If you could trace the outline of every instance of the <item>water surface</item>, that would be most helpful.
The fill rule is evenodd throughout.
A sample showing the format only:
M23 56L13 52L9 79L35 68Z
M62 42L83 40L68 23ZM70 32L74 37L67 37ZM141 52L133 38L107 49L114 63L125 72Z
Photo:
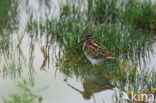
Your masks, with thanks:
M41 30L37 29L38 31L32 33L27 31L27 24L29 21L32 14L33 14L32 19L38 21L43 20L43 24L48 19L56 18L56 20L59 20L60 10L60 6L66 3L62 1L51 0L46 2L41 0L37 0L29 1L21 0L17 7L17 14L15 20L18 21L11 25L15 25L18 27L11 30L11 43L8 50L2 51L0 57L0 96L6 97L10 94L15 93L20 91L16 86L19 81L26 79L34 83L33 91L37 91L42 88L46 87L46 89L36 93L43 96L43 103L103 103L104 101L107 103L113 103L115 93L120 91L119 89L111 84L109 78L102 78L102 74L90 73L85 73L88 75L82 75L78 73L83 69L89 70L92 66L88 61L86 66L79 64L74 68L79 72L71 71L72 74L67 75L65 71L58 68L57 63L59 58L63 57L63 52L62 47L59 46L59 42L56 36L52 37L53 36L47 36L49 32L45 32L42 34ZM149 50L142 53L140 57L136 56L135 53L132 55L130 55L126 58L133 58L133 60L127 59L130 63L137 62L141 64L137 66L142 70L147 68L151 69L156 68L156 43L150 45ZM23 69L18 72L12 71L10 65L15 63L17 65L14 67L20 67ZM49 59L45 58L43 53L42 48L46 48ZM4 66L11 69L4 71ZM19 42L21 38L21 42L19 47L16 46ZM121 60L125 60L123 56L120 56ZM2 103L2 98L0 101Z

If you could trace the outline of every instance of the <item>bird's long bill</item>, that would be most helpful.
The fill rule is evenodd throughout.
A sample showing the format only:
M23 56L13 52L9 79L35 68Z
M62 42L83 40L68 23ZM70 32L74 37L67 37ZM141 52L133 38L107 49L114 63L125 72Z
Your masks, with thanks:
M84 39L82 40L76 44L72 47L67 50L70 51L74 48L86 40Z
M67 83L68 86L77 91L80 93L82 93L84 92L80 90Z

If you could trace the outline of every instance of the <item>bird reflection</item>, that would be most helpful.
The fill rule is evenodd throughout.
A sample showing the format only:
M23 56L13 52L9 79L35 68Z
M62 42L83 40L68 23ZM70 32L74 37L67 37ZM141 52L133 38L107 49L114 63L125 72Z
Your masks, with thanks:
M98 93L105 90L112 89L114 88L113 84L112 86L108 78L101 78L100 76L96 75L90 75L92 76L87 76L83 81L83 83L82 81L84 91L82 91L76 88L68 83L67 84L68 86L81 93L79 94L82 94L83 98L87 100L91 99L92 96L95 101L94 94L97 93Z

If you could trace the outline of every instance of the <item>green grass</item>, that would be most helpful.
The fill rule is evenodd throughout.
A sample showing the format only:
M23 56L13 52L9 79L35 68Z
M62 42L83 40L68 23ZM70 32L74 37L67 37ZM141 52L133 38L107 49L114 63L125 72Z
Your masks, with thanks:
M18 27L17 24L18 24L17 19L17 12L18 0L2 0L0 4L0 53L3 50L8 50L10 45L12 44L12 39L11 41L12 36L13 35L11 35L14 29Z
M140 28L146 29L149 30L156 30L156 6L155 4L151 4L153 3L149 0L150 1L140 2L136 0L130 0L132 1L128 0L130 1L126 3L125 6L125 10L123 14L123 20L124 18L123 22L125 22L125 21L130 24L135 25Z
M27 25L28 31L29 32L37 34L37 32L35 31L46 32L53 37L57 37L58 40L61 48L65 48L65 51L72 46L82 39L84 35L88 34L92 34L95 40L102 44L112 52L116 53L117 54L127 53L135 51L140 51L149 46L153 42L150 36L151 33L146 29L138 29L138 25L136 21L141 20L141 22L140 27L146 24L147 26L152 25L148 23L147 24L145 20L151 20L150 18L153 18L153 14L154 16L155 14L154 10L148 13L151 14L146 17L147 13L146 9L141 9L141 7L147 8L147 6L149 10L153 10L153 6L149 3L139 2L139 3L134 0L132 4L136 6L126 6L129 4L125 2L120 3L125 6L120 7L118 6L117 5L117 0L109 0L111 1L105 0L88 0L88 10L83 12L87 14L87 19L85 19L84 15L80 11L80 9L75 7L68 4L62 7L60 15L60 19L57 21L54 19L51 20L47 19L46 22L38 22L32 19L31 15L30 20ZM82 51L81 47L83 46L79 46L76 50L78 55L82 55ZM132 9L136 10L132 14ZM138 18L130 17L132 16L136 16ZM125 11L121 10L124 7ZM156 19L152 19L153 23L154 21ZM134 8L134 7L138 7L139 8Z
M156 26L156 9L156 5L153 5L149 2L139 2L135 0L122 1L119 5L117 0L88 0L88 9L83 11L80 10L81 4L79 4L79 7L75 6L74 2L70 4L68 3L60 8L61 12L58 20L54 19L49 19L37 21L33 19L34 14L30 15L29 21L27 24L27 31L30 35L31 41L30 55L28 67L29 69L29 79L33 81L35 72L33 67L34 59L34 48L33 43L40 37L44 34L53 39L56 38L58 43L61 50L64 54L56 64L59 69L67 78L75 76L83 80L88 76L93 75L108 80L120 90L128 91L133 90L136 92L140 92L138 88L145 89L150 92L154 88L156 83L155 79L156 75L154 69L149 72L147 68L142 68L142 71L137 70L136 63L132 62L133 65L129 65L118 61L109 61L99 66L99 72L96 66L92 66L90 62L86 59L82 51L82 44L76 48L68 54L68 49L74 45L82 39L84 35L89 34L93 35L94 40L102 44L110 51L114 53L116 57L120 59L120 58L130 54L136 53L136 56L140 57L140 53L145 53L149 46L154 42L150 30L155 30ZM0 17L6 18L6 21L0 18L0 22L2 22L0 35L0 51L9 50L4 53L10 53L12 43L11 36L13 27L19 26L13 24L18 24L18 20L16 20L17 8L18 2L15 2L11 5L9 1L3 1L0 5L0 13L1 13ZM32 103L41 102L41 98L34 94L27 86L27 82L24 81L22 85L21 82L19 86L21 89L23 94L14 94L10 95L10 100L3 98L4 103ZM11 51L12 55L5 60L8 60L1 70L4 75L12 75L14 78L22 74L21 73L23 68L22 62L18 61L14 54L15 51ZM23 37L20 38L17 47L19 48ZM1 5L9 5L8 8L3 9ZM129 85L129 89L124 89L125 84ZM10 10L11 15L7 14ZM131 58L135 58L134 56Z
M2 31L3 33L3 29L6 29L6 26L7 24L8 26L7 28L8 28L12 29L14 25L14 29L16 25L17 26L18 25L13 23L18 23L17 20L17 11L18 13L17 8L18 4L18 0L6 0L8 1L4 0L1 0L0 7L0 25L1 23L0 28L0 35ZM10 26L12 25L13 26L12 27ZM9 24L11 24L11 25L8 25Z
M140 28L148 30L156 30L156 5L154 4L152 4L151 0L141 2L137 0L132 0L122 1L121 0L119 4L119 0L88 0L88 8L87 17L89 22L94 22L95 24L99 24L107 22L110 23L118 23L120 22L124 24L126 23L126 25L129 24L137 26L137 28Z
M120 12L119 7L117 7L118 0L88 0L88 10L87 14L88 20L89 22L93 21L96 24L100 24L106 22L113 23L117 21L117 18L118 20L120 16Z
M2 0L0 4L0 31L1 33L4 26L5 26L9 19L8 11L10 10L11 0L7 0L6 2L6 0Z
M90 69L85 69L86 66L84 66L84 69L78 67L84 64L78 62L86 62L88 67L91 68L90 63L86 60L84 55L82 51L82 44L73 50L70 55L68 54L67 53L68 49L78 42L82 39L84 35L88 34L92 34L95 41L97 41L102 44L110 51L115 53L116 57L118 57L130 54L136 53L136 56L139 56L141 51L142 53L154 42L150 33L149 29L138 28L138 24L133 24L138 22L131 23L129 19L136 19L134 18L129 17L132 13L126 10L133 9L132 7L128 7L126 3L122 2L121 8L117 7L116 1L109 1L105 0L93 1L88 0L89 4L88 9L87 11L84 11L84 13L87 13L87 19L85 19L83 13L80 13L80 9L75 7L74 8L74 9L69 5L68 4L62 7L61 12L60 18L58 21L54 19L48 19L44 23L41 19L41 22L38 22L30 17L30 21L28 22L27 27L28 32L37 34L36 31L49 34L52 37L56 37L60 47L64 53L63 58L62 56L61 61L58 61L57 65L65 75L71 77L72 75L73 74L79 77L79 75L86 76L85 72L86 73L93 73L94 69L88 70ZM139 8L143 7L140 5L144 5L146 4L144 3L133 2L133 5L136 5L138 11L141 16L145 11L142 12ZM151 9L152 5L146 5L147 6ZM120 68L119 67L114 67L108 67L111 68ZM136 15L138 17L138 21L140 16L136 14ZM122 11L123 7L124 7L125 11ZM109 8L113 7L112 8L114 9L107 9ZM145 14L144 14L142 18L144 18ZM100 67L104 69L101 70L105 70L103 67ZM93 8L92 7L91 9L92 5L94 5ZM106 7L108 4L108 8ZM114 73L116 72L118 71L114 71ZM130 14L125 14L128 13ZM145 21L140 21L143 22Z
M83 23L84 22L79 22L77 19L73 18L67 18L65 19L61 19L61 20L57 22L53 21L46 21L49 22L45 25L40 25L41 29L39 30L43 30L42 28L50 34L52 35L50 36L55 36L57 37L61 48L65 48L65 52L66 51L75 44L82 39L84 35L88 34L92 34L95 41L97 41L105 46L108 50L117 54L127 53L135 51L140 51L147 47L154 42L152 40L149 36L150 33L148 31L144 30L136 30L136 27L134 26L128 25L124 25L121 27L118 26L120 25L114 24L110 25L106 23L107 24L103 24L95 25L91 23L87 22ZM82 55L82 45L81 45L76 48L76 50L78 55ZM49 28L43 28L47 26Z

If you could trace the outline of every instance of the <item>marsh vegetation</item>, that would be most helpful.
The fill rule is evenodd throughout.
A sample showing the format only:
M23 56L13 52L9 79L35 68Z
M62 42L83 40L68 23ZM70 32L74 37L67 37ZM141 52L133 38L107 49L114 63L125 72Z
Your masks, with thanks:
M156 6L154 1L123 0L76 0L78 1L70 0L63 1L47 0L34 0L33 2L29 0L2 0L0 4L0 82L2 82L0 89L0 95L1 97L0 102L5 103L40 103L63 102L65 99L67 103L72 103L76 101L79 103L85 102L90 103L99 103L104 101L107 103L120 103L124 102L127 103L132 101L124 101L122 98L122 92L126 92L131 99L131 92L135 92L137 98L141 93L148 94L152 94L156 95L156 64L155 66L156 58ZM69 48L79 42L87 33L93 35L94 40L104 45L108 50L114 54L117 60L111 61L106 61L98 66L98 70L96 66L91 64L86 58L83 53L81 44L69 52ZM32 90L31 88L41 88L50 84L50 88L43 89L46 91L40 93ZM16 88L13 92L8 92L7 89ZM66 97L67 91L70 99ZM108 96L109 100L105 98ZM145 101L144 98L141 102ZM18 89L20 89L19 94Z

